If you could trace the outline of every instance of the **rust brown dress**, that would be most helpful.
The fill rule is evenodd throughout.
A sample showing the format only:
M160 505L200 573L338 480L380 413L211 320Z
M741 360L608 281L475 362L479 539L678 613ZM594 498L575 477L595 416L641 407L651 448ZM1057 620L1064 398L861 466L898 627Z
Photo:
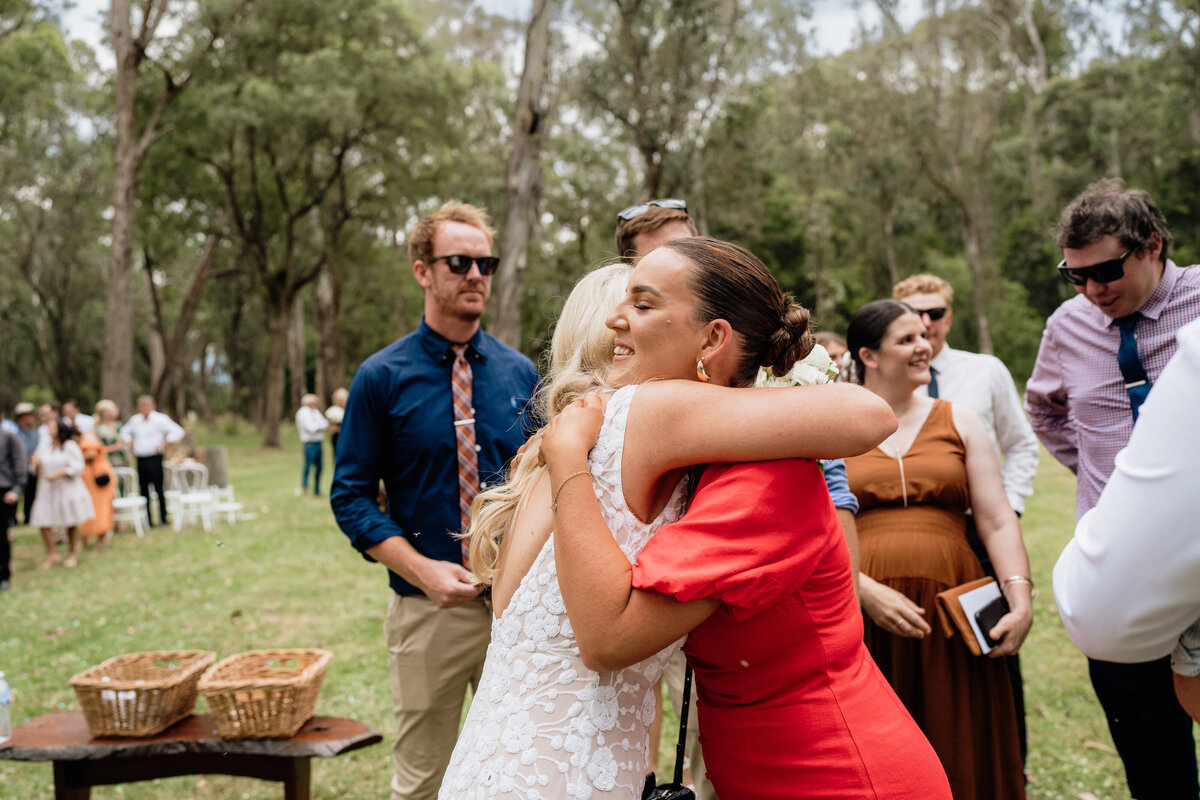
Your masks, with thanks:
M865 641L872 656L935 749L945 768L955 800L1006 800L1026 797L1011 688L1003 660L973 656L959 636L943 636L935 614L935 595L942 590L985 575L964 536L965 514L970 505L963 443L953 423L950 403L936 399L926 420L902 460L878 450L845 460L850 487L861 504L857 520L863 573L900 592L924 608L933 633L921 639L899 637L865 619Z

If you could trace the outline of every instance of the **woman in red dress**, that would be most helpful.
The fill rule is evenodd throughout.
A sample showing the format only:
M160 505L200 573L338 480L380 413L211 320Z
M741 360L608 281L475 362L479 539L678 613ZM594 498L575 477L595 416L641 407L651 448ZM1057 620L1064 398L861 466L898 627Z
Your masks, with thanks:
M586 475L587 455L603 421L603 397L591 396L568 408L548 426L541 447L554 486L555 556L563 597L585 664L597 670L619 669L642 660L690 631L685 650L696 675L698 711L705 759L716 791L723 798L899 798L947 800L951 794L937 757L862 645L862 624L852 589L849 553L816 462L799 459L709 466L698 483L689 511L679 522L660 528L632 566L613 540ZM651 376L707 380L729 386L750 386L761 364L780 374L808 352L807 313L790 302L761 262L740 248L708 239L676 240L639 262L625 300L608 319L617 334L612 384L637 383ZM700 452L710 461L714 434L728 439L721 456L731 461L746 457L746 441L762 439L763 430L739 430L737 418L711 418L693 393L677 393L670 382L643 384L629 407L621 479L632 509L653 508L658 489ZM750 282L761 285L763 301L730 307L731 286ZM746 394L747 417L762 420L771 404L770 390ZM786 437L779 437L779 455L788 454ZM834 412L825 424L842 425Z

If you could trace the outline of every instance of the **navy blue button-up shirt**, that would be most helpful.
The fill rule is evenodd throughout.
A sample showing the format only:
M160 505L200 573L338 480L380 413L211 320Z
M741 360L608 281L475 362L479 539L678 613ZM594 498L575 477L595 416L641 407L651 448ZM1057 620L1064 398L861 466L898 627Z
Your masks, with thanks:
M422 321L415 331L376 353L361 365L352 383L338 442L335 473L329 496L338 525L361 553L392 536L404 536L420 554L433 559L461 563L461 543L451 535L460 528L457 448L451 390L452 344ZM538 425L528 409L539 380L536 368L528 358L480 330L467 343L473 383L472 395L481 487L503 479L509 460ZM421 590L389 571L391 588L399 594L415 594ZM385 515L376 504L378 482L382 479L387 490L388 509Z

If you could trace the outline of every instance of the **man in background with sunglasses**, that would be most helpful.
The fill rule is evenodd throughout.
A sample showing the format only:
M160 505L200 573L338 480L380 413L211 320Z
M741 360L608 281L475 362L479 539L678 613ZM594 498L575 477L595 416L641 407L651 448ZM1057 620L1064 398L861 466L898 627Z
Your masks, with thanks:
M1047 321L1032 377L1026 386L1026 407L1035 431L1050 453L1077 475L1077 518L1093 507L1114 469L1114 457L1129 441L1139 408L1177 348L1176 332L1185 324L1200 317L1200 268L1181 269L1169 259L1172 238L1163 215L1146 191L1126 189L1119 180L1095 182L1065 207L1055 237L1064 257L1057 269L1079 294L1061 305ZM1200 797L1191 720L1176 701L1169 657L1145 663L1121 664L1089 659L1089 672L1135 799ZM1130 530L1130 536L1155 536L1155 530ZM1120 593L1127 587L1113 586L1111 591Z
M470 504L475 494L503 476L506 465L536 427L525 411L538 383L538 372L529 359L486 333L480 327L499 259L491 255L494 233L482 208L451 202L419 221L408 241L413 274L424 293L424 315L416 331L377 352L363 363L352 382L340 433L331 501L339 526L365 558L386 565L392 592L384 626L397 732L393 753L392 800L435 799L455 743L466 689L478 685L493 622L491 604L466 568L463 544L454 534L468 526ZM387 492L386 513L376 503L381 479Z
M1024 514L1026 500L1032 495L1039 457L1038 440L1025 414L1012 376L1005 364L994 356L951 348L946 341L952 322L953 287L942 278L929 274L917 274L897 283L893 289L893 297L906 303L921 315L933 356L930 364L931 382L916 391L971 408L984 424L995 447L1002 457L1002 472L1005 491L1011 506L1018 515ZM1027 751L1026 720L1019 654L1004 657L1011 681L1017 719L1021 757L1024 763ZM966 537L987 574L996 577L986 550L979 537L972 516L967 516Z

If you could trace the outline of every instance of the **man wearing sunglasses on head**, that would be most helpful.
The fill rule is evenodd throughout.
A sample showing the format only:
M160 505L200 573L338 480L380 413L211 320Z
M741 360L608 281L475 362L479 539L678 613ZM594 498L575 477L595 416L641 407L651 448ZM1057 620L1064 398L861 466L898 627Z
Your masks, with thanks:
M1050 453L1077 475L1077 518L1093 507L1113 472L1115 455L1128 444L1140 407L1177 347L1176 333L1185 324L1200 317L1200 268L1181 269L1169 259L1172 238L1163 215L1146 191L1126 189L1119 180L1103 180L1091 185L1065 208L1058 224L1056 243L1064 253L1057 270L1079 293L1053 312L1046 325L1033 373L1026 387L1026 407L1035 431ZM1089 659L1089 671L1135 800L1200 797L1191 720L1176 701L1169 657L1145 663L1123 664ZM1130 531L1131 536L1155 536L1155 530Z
M1012 376L1005 364L994 356L951 348L946 341L953 319L952 304L955 291L947 281L932 274L917 274L897 283L893 289L893 297L906 303L920 314L933 355L930 365L931 382L916 391L969 407L980 418L1002 459L1003 482L1010 505L1019 516L1024 513L1026 500L1032 495L1039 457L1039 443L1025 414ZM1019 655L1004 656L1013 690L1022 762L1026 758L1027 744L1023 683ZM996 577L989 558L976 529L973 516L967 516L966 537L987 574Z
M528 358L487 334L480 327L499 260L491 254L494 233L482 208L451 202L419 221L408 241L413 274L424 293L424 315L416 331L377 352L362 364L351 385L341 430L330 503L340 527L366 559L386 565L392 591L384 625L396 729L391 799L435 798L455 743L466 689L478 684L490 636L492 608L464 564L464 548L455 534L467 528L473 495L502 476L508 462L536 427L525 411L538 383L538 371ZM388 495L386 513L376 503L381 479Z

